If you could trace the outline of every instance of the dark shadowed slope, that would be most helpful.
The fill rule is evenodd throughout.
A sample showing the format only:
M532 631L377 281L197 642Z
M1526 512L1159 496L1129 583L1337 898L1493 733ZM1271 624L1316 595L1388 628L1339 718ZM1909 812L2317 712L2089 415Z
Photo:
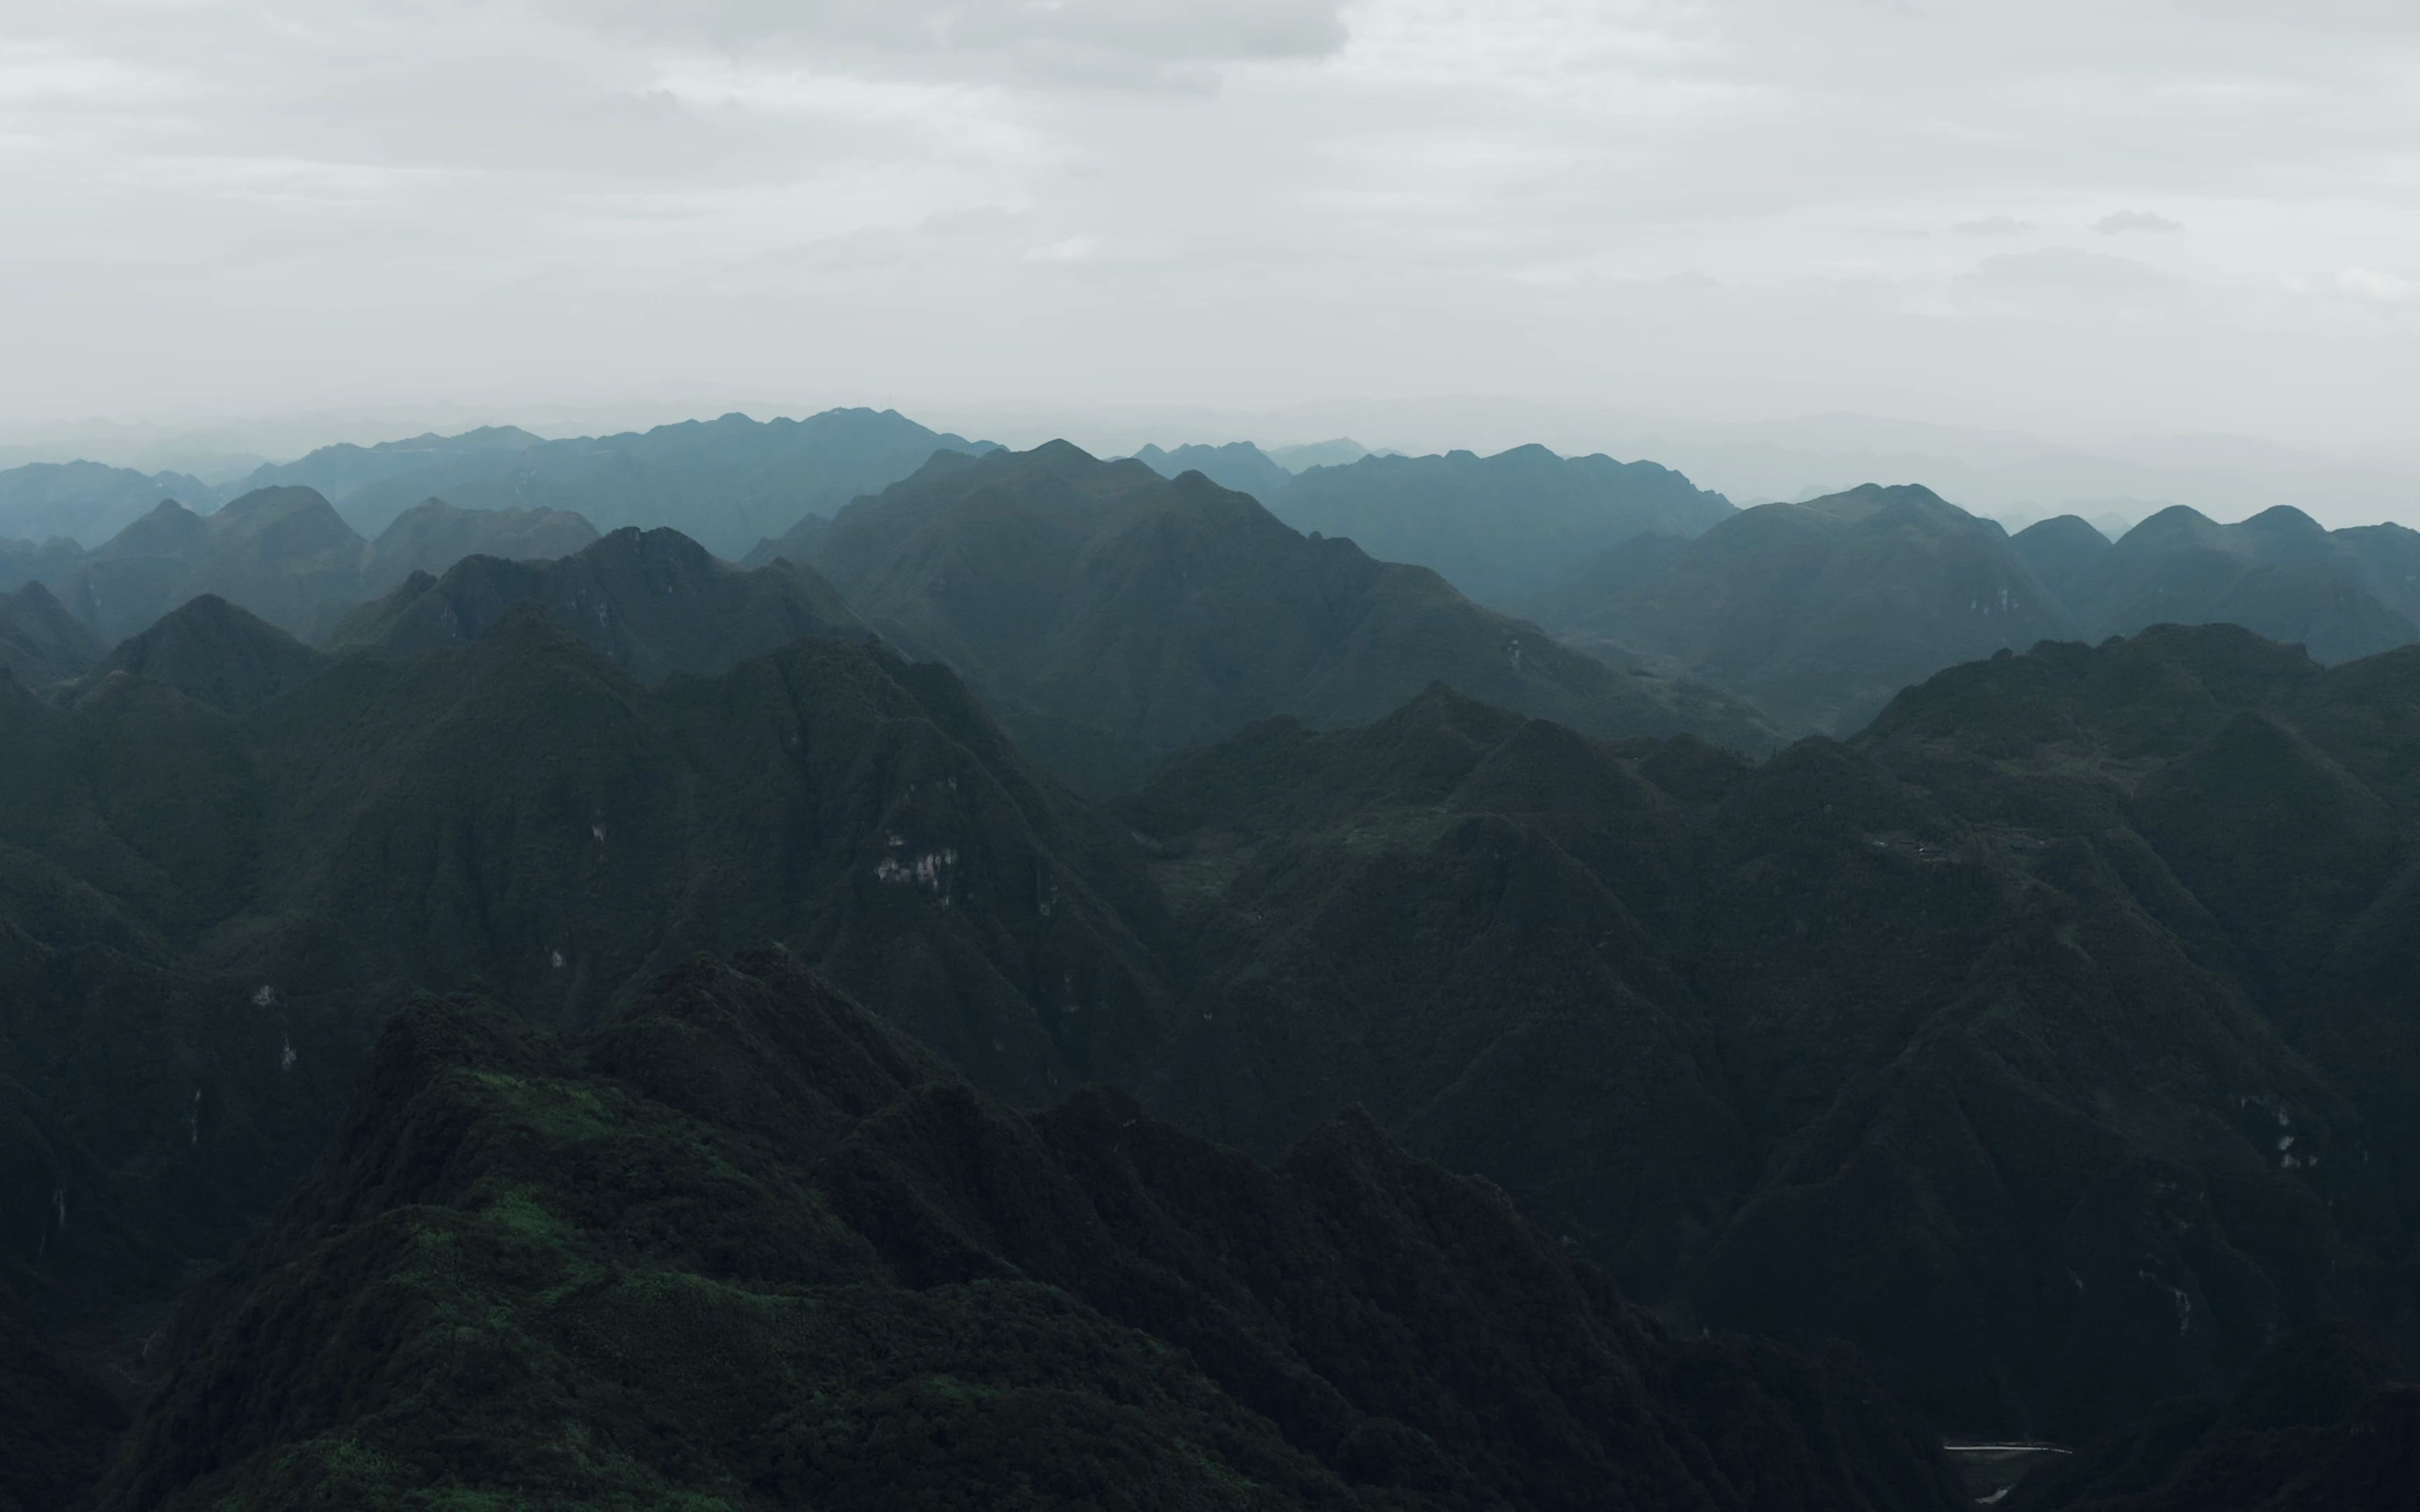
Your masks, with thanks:
M989 444L927 429L892 411L854 409L759 424L739 413L614 436L548 440L433 457L426 467L401 471L345 490L329 490L347 517L365 532L379 532L410 507L434 495L464 509L575 511L604 532L628 527L678 529L721 555L737 558L764 537L779 535L807 513L830 514L859 495L875 491L911 473L938 450L978 451ZM356 465L360 457L311 455L276 471L278 479L318 485L325 464Z
M87 683L122 673L169 687L198 702L235 715L245 713L305 683L320 670L324 658L283 631L214 595L205 594L168 613L144 632L122 642L100 661Z
M360 589L365 597L388 594L417 571L439 575L469 556L487 556L509 560L548 560L572 555L598 540L598 532L581 515L561 510L466 510L432 498L400 515L365 551Z
M2145 1420L2030 1476L2005 1504L2013 1512L2201 1512L2221 1507L2247 1512L2403 1512L2420 1483L2420 1387L2375 1337L2340 1323L2295 1334L2267 1351L2232 1393L2169 1402Z
M2300 511L2283 505L2239 523L2221 526L2185 506L2173 506L2128 532L2068 593L2080 621L2096 634L2129 634L2154 624L2237 623L2273 640L2304 645L2322 663L2353 659L2420 639L2420 534L2392 525L2330 533Z
M1997 1433L2089 1432L2231 1379L2278 1328L2350 1311L2409 1330L2420 1207L2420 1041L2408 1010L2420 923L2420 651L2328 671L2238 629L2168 629L2097 650L2069 644L1953 670L1905 694L1853 746L1808 740L1759 768L1691 740L1608 745L1435 691L1376 725L1323 733L1274 723L1175 764L1122 811L1156 846L1158 875L1190 940L1191 998L1142 1096L1169 1117L1264 1151L1357 1102L1417 1151L1488 1176L1638 1290L1718 1323L1802 1339L1844 1336L1950 1427Z
M329 637L329 647L409 654L471 643L520 606L534 604L581 640L642 682L659 682L675 672L716 674L745 659L812 635L871 639L851 611L814 570L783 563L751 570L733 567L675 531L627 528L557 561L523 562L481 555L456 562L439 578L420 571L384 596L352 612Z
M72 616L39 580L0 595L0 666L27 687L39 687L80 674L99 661L103 649L100 640Z
M194 509L208 510L226 496L197 479L175 473L149 474L86 461L60 464L32 464L0 471L0 537L38 541L64 538L90 547L99 545L167 499L179 499Z
M1219 445L1186 444L1170 451L1150 444L1134 455L1162 476L1173 480L1187 471L1199 471L1222 487L1250 495L1267 504L1293 481L1294 474L1250 442L1236 441Z
M0 1285L0 1512L61 1512L81 1503L128 1421L123 1410L100 1386L59 1360L4 1287Z
M1298 530L1349 538L1375 558L1432 567L1469 596L1496 608L1515 610L1569 576L1575 563L1644 533L1695 536L1736 513L1723 495L1699 489L1681 474L1649 462L1621 463L1599 455L1566 458L1533 444L1483 458L1466 451L1426 456L1367 456L1347 466L1312 468L1267 501L1280 517Z
M139 1232L182 1254L207 1253L243 1229L317 1151L377 1021L410 987L488 987L544 1019L589 1022L628 987L692 951L781 941L876 1002L991 1090L1037 1103L1088 1079L1131 1077L1165 1035L1164 920L1129 836L1078 805L1012 749L951 673L857 642L812 639L708 678L644 688L529 607L469 647L404 660L340 656L303 684L238 717L129 671L94 680L63 703L0 684L0 1087L14 1077L63 1132L59 1159L25 1175L23 1191L70 1190L72 1236L100 1241L101 1199L121 1174ZM140 1242L107 1262L44 1245L33 1205L10 1258L54 1290L88 1274L130 1293L155 1277ZM266 631L185 639L178 681L208 688L227 678L197 664L211 650L250 671Z
M963 1506L1461 1508L1947 1509L1956 1494L1920 1431L1852 1377L1759 1344L1678 1338L1514 1214L1497 1193L1404 1159L1359 1119L1324 1129L1273 1172L1155 1122L1117 1094L1091 1090L1050 1113L1023 1118L974 1093L780 957L682 966L626 1013L579 1041L553 1041L477 1002L422 1000L396 1019L369 1064L334 1156L223 1293L179 1329L177 1371L101 1498L107 1508L392 1503L409 1493L587 1504L852 1508Z
M1159 758L1280 713L1326 726L1376 717L1432 682L1600 734L1691 731L1750 747L1768 738L1754 715L1703 687L1615 670L1469 602L1429 570L1373 561L1348 541L1305 539L1251 500L1192 473L1171 483L1136 461L1104 463L1062 441L1025 454L939 457L911 480L853 505L810 544L810 558L871 625L902 644L950 661L981 688L1025 746L1081 784L1099 791L1129 786Z
M1567 594L1553 601L1561 613L1547 627L1582 643L1621 647L1745 697L1787 728L1845 734L1864 725L1897 691L1947 666L2075 633L2071 620L1994 522L1975 517L1920 486L1867 486L1810 502L1769 504L1739 513L1702 534L1652 574L1615 579L1593 606Z

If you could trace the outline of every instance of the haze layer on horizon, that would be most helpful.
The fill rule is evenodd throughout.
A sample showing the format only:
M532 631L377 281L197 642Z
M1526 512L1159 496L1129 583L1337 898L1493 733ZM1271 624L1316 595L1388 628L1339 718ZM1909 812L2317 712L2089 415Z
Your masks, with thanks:
M297 0L22 0L0 14L0 323L18 360L0 366L0 416L180 417L346 405L582 403L621 390L883 396L947 422L954 395L1034 404L1271 409L1350 393L1380 402L1463 393L1727 422L1846 410L2081 438L2223 431L2298 442L2400 449L2420 367L2420 9L2382 0L2062 0L1883 5L1845 0L1308 0L839 3Z

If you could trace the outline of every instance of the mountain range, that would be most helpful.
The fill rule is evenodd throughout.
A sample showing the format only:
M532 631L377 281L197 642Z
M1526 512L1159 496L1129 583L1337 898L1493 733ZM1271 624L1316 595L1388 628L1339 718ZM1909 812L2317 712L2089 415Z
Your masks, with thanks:
M2334 664L2420 640L2420 533L2392 524L2328 532L2296 510L2280 507L2236 525L2219 525L2180 505L2159 513L2113 542L2071 515L2040 522L2014 535L1916 486L1866 486L1836 496L1744 510L1689 541L1645 535L1596 554L1521 610L1570 642L1706 681L1748 700L1786 730L1846 735L1865 725L1897 691L1951 665L2051 640L2132 635L2160 624L2238 623Z
M1602 455L1561 457L1541 446L1526 446L1482 457L1463 450L1431 456L1368 456L1343 467L1319 467L1301 472L1270 505L1296 530L1348 537L1374 556L1432 566L1471 597L1512 612L1568 576L1574 563L1649 532L1691 538L1735 515L1731 502L1650 461L1620 462Z
M317 490L279 486L245 493L208 516L172 500L164 501L88 553L67 543L18 554L20 582L39 583L102 645L140 633L178 607L201 594L223 596L303 640L319 640L365 600L425 572L442 571L466 556L553 557L576 551L597 537L594 527L578 515L533 510L466 511L431 499L403 513L373 542L364 542Z
M578 514L599 529L675 527L722 557L738 558L762 538L781 534L806 513L830 514L853 499L906 477L939 450L983 451L991 444L932 431L892 411L859 409L759 423L738 413L608 437L542 440L510 427L372 447L330 447L255 472L245 487L298 486L319 489L356 530L375 533L421 500L437 497L465 510L536 509Z
M539 1023L590 1024L688 954L779 940L991 1091L1031 1107L1089 1079L1127 1086L1155 1115L1271 1159L1356 1104L1413 1152L1486 1177L1640 1300L1813 1350L1846 1337L1897 1395L1945 1426L2081 1437L2234 1379L2281 1329L2343 1313L2397 1329L2419 1172L2400 1131L2420 1099L2420 1044L2399 1007L2420 930L2412 651L2329 669L2235 628L2165 629L2096 649L2056 644L1958 669L1903 695L1855 742L1806 741L1761 765L1687 735L1608 742L1434 688L1374 724L1328 730L1268 722L1182 760L1109 812L1078 800L1016 751L956 679L844 628L649 690L529 596L465 646L329 659L216 600L198 600L46 702L5 685L8 771L6 1072L49 1120L17 1188L65 1193L70 1217L28 1223L0 1278L48 1315L146 1286L241 1232L310 1163L382 1016L416 988L487 992Z
M0 471L0 540L38 543L64 540L85 547L96 546L135 521L166 498L180 499L202 510L217 505L225 495L196 478L175 472L146 472L86 461L33 463Z
M2419 1064L2404 973L2420 929L2420 792L2412 781L2420 654L2412 649L2332 670L2231 627L2161 630L2096 649L2056 644L1958 669L1904 694L1854 743L1807 740L1760 766L1690 740L1605 744L1435 690L1375 725L1325 733L1277 722L1178 764L1119 811L1143 836L1194 964L1182 1036L1140 1091L1161 1116L1266 1154L1346 1104L1361 1104L1416 1152L1492 1178L1542 1223L1607 1262L1626 1288L1713 1323L1806 1341L1848 1337L1890 1382L1953 1428L2073 1436L2226 1381L2283 1328L2344 1312L2405 1326Z
M1693 536L1736 513L1729 501L1652 462L1621 463L1600 455L1564 457L1535 444L1482 457L1466 450L1427 455L1373 455L1349 440L1291 449L1286 464L1248 442L1141 449L1135 456L1168 479L1197 471L1224 488L1250 494L1288 524L1304 532L1349 538L1374 558L1428 566L1474 599L1499 609L1516 610L1569 577L1574 562L1646 534Z
M942 658L970 681L1024 747L1088 792L1130 789L1160 760L1277 714L1331 726L1376 717L1434 680L1599 734L1695 732L1742 748L1763 748L1772 735L1756 713L1699 684L1622 670L1567 649L1528 625L1478 607L1426 569L1374 561L1349 541L1302 536L1253 500L1190 472L1170 481L1139 461L1103 462L1063 441L1026 453L937 456L914 476L752 555L752 562L795 557L815 567L868 625L912 654Z
M368 545L310 487L259 489L209 515L162 504L53 579L0 589L0 1506L530 1501L764 1506L1027 1502L1124 1505L1939 1507L2392 1506L2407 1494L2420 1256L2420 645L2409 644L2410 532L2161 515L2115 545L2072 518L2009 534L1918 487L1871 487L1616 542L1530 601L1597 656L1187 469L1103 461L1068 446L952 452L729 563L683 532L422 502ZM2053 1438L2028 1476L1953 1482L1938 1443Z

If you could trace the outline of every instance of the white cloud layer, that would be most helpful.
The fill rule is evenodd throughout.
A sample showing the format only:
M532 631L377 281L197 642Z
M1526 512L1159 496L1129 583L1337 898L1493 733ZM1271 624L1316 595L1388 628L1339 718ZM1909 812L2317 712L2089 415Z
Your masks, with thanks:
M2420 374L2419 7L2356 0L15 0L0 9L0 425L48 414L579 394L675 386L827 400L1016 396L1259 406L1334 394L1497 393L1731 418L1851 408L1958 424L2395 438Z

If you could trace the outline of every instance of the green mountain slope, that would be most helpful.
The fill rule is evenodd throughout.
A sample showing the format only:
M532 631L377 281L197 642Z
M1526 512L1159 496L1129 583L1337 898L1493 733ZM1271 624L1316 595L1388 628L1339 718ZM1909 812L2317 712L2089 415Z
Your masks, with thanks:
M86 684L120 674L173 688L196 702L240 716L312 679L324 664L319 655L279 629L216 596L205 594L168 613L141 634L120 643L98 663Z
M70 1286L65 1264L128 1296L157 1281L147 1254L206 1254L241 1235L318 1151L378 1020L414 987L483 987L556 1023L592 1021L630 986L694 950L784 941L999 1093L1035 1103L1085 1080L1128 1077L1164 1035L1163 918L1129 839L1024 762L950 674L859 641L807 640L707 678L645 689L528 606L470 647L401 660L346 656L240 714L209 705L138 669L212 693L274 664L272 631L213 635L233 611L199 605L145 657L51 704L0 679L0 1083L14 1077L61 1132L56 1153L23 1187L125 1208L134 1239L104 1267L47 1248L27 1203L20 1294Z
M1498 1194L1397 1155L1360 1119L1327 1127L1270 1171L1156 1122L1117 1094L1092 1090L1048 1113L1023 1118L972 1092L782 957L682 966L618 1017L577 1041L534 1034L484 1004L422 1000L396 1020L368 1066L334 1155L225 1290L179 1328L174 1375L103 1489L102 1507L396 1503L408 1496L593 1505L1548 1508L1589 1506L1947 1508L1956 1492L1921 1430L1844 1373L1743 1341L1679 1338L1515 1216Z
M1191 474L1171 484L1138 462L1104 463L1062 441L1025 454L938 457L913 479L850 506L807 546L808 557L869 624L905 647L949 661L983 691L1023 744L1081 785L1100 792L1132 785L1156 760L1280 713L1325 726L1374 717L1432 682L1602 734L1692 731L1753 747L1768 738L1755 716L1703 687L1617 670L1558 644L1529 625L1476 607L1426 569L1373 561L1347 541L1306 539L1250 500Z

